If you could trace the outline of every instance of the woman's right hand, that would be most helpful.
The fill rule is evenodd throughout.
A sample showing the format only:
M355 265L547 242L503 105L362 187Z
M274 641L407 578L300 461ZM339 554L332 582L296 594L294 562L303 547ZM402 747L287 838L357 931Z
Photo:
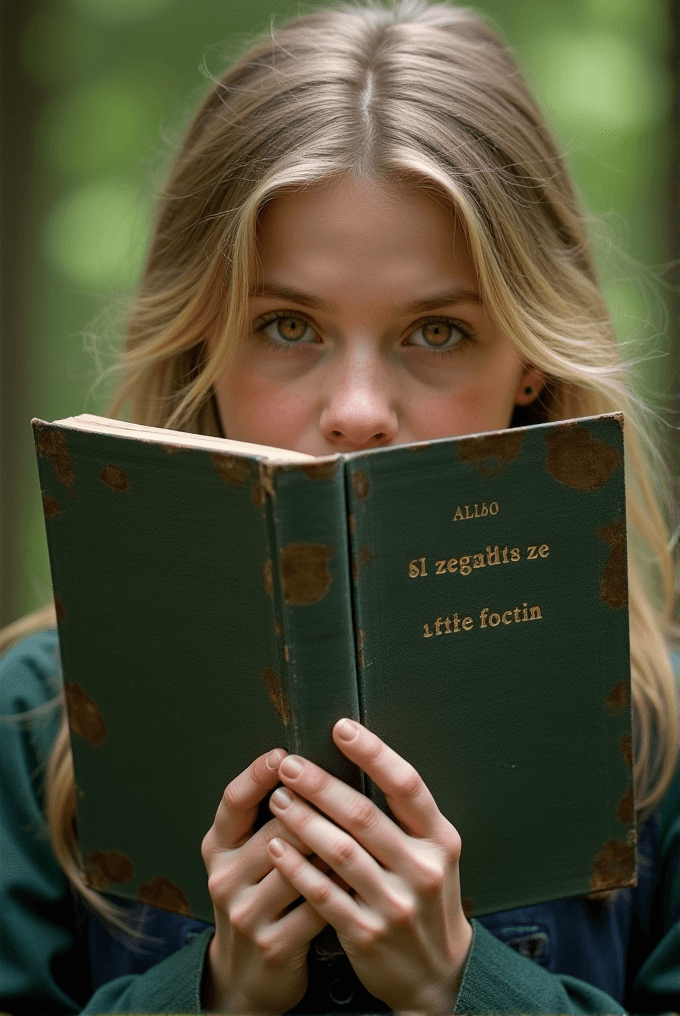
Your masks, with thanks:
M208 885L214 908L216 931L209 949L209 964L203 994L204 1008L211 1010L282 1012L292 1007L302 998L307 986L307 952L312 939L327 923L305 901L289 912L283 913L300 895L277 871L268 855L268 842L275 837L283 838L309 857L310 849L296 839L277 819L272 819L253 835L252 831L260 801L279 783L278 768L287 753L282 749L276 749L267 755L260 756L225 788L213 825L202 842L202 855L208 874Z

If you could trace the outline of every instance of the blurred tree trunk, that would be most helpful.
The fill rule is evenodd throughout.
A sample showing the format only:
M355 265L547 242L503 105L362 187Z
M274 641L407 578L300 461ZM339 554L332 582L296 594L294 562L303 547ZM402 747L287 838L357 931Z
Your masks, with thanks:
M39 0L1 0L0 5L0 93L2 97L2 111L0 117L0 192L1 196L0 217L0 625L13 620L17 613L16 582L20 565L17 527L20 487L20 452L16 422L25 399L28 339L25 321L30 279L35 257L35 229L29 212L33 174L35 126L41 103L39 91L25 70L22 58L22 38L26 26L40 6Z
M671 460L674 471L676 502L680 502L680 3L676 0L670 0L671 12L673 23L672 70L674 85L674 113L671 128L674 133L674 156L670 184L670 213L668 218L671 232L669 243L672 259L677 263L671 278L675 288L670 295L670 332L673 386L671 393L673 414L671 418L671 425L677 430L672 430L670 440Z

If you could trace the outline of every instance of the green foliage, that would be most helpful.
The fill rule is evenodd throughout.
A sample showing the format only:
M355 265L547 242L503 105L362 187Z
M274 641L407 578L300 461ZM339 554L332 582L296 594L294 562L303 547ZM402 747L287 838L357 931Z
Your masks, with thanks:
M41 240L27 300L25 345L32 372L32 387L26 395L21 427L35 414L50 419L104 408L103 396L87 395L100 367L83 338L90 322L112 296L131 291L141 263L158 165L157 154L206 85L199 68L204 55L211 70L220 67L219 46L231 53L271 21L297 11L297 5L256 0L240 5L211 0L44 0L26 26L21 51L26 71L46 98L35 138L35 206ZM489 0L476 6L490 17L511 44L559 140L564 144L579 187L593 215L592 230L605 287L622 338L633 357L645 360L640 380L644 388L669 393L672 379L664 353L664 308L654 276L637 264L660 266L672 257L668 214L672 153L668 127L672 102L670 5L664 0L526 0L522 3ZM26 568L16 583L16 615L30 608L50 594L40 503L33 485L26 478L21 539ZM33 464L26 458L26 475L33 475Z

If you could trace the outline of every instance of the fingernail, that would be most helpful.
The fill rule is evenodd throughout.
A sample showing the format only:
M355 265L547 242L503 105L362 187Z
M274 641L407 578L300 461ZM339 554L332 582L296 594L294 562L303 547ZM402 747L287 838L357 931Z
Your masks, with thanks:
M356 725L350 720L344 717L335 724L335 731L338 737L343 740L350 741L355 737L356 731Z
M275 857L279 858L283 856L285 850L282 840L275 838L270 841L269 846L270 851Z
M283 749L274 749L267 757L267 766L272 770L278 770L283 754Z
M286 788L279 788L271 795L271 801L277 806L281 808L287 808L293 801L293 797Z
M288 756L282 764L279 771L284 775L290 778L298 777L303 769L303 765L301 761L294 756Z

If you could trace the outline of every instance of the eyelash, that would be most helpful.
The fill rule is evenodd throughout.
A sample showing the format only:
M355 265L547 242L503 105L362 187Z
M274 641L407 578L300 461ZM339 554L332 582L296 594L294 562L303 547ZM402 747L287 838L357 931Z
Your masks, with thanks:
M411 348L442 355L452 355L459 351L461 347L475 342L475 336L471 329L463 325L455 319L445 316L430 316L417 320L410 331L409 336L429 323L445 323L461 333L461 339L449 349L442 349L435 346L429 347L412 344ZM264 332L267 326L274 321L289 318L305 321L309 327L316 331L312 322L305 314L298 311L273 311L259 317L255 330L266 345L277 350L289 350L297 347L298 343L283 344L272 341Z

